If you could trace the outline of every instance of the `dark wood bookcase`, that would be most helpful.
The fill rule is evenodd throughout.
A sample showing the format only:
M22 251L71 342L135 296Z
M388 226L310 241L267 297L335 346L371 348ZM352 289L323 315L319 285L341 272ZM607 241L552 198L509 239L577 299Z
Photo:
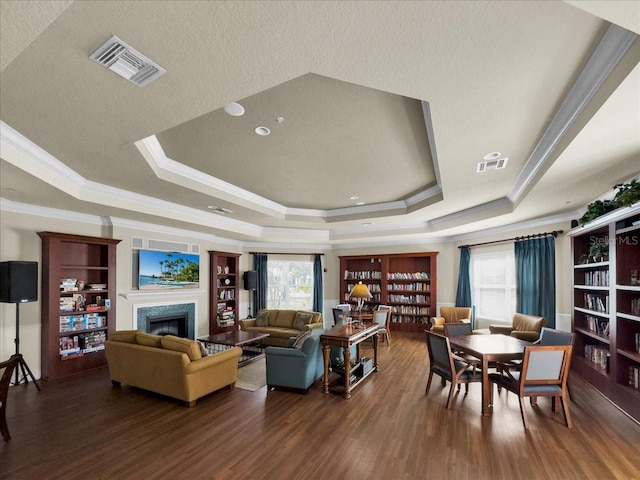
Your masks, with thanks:
M209 251L210 258L209 305L209 334L211 335L227 331L237 330L238 326L238 292L240 281L239 260L240 254L213 251Z
M41 298L42 332L41 338L42 354L42 379L56 379L105 365L104 342L115 329L116 317L116 247L120 240L49 232L39 232L42 242L42 293Z
M640 206L617 210L597 219L584 226L573 229L569 234L572 238L573 282L572 329L575 335L574 355L572 368L608 398L635 419L640 421L640 390L638 383L640 368ZM591 258L588 253L594 244L609 244L609 254L603 258Z
M437 288L436 275L437 270L436 266L437 252L354 256L340 256L340 302L351 303L354 310L356 302L349 299L349 294L354 285L360 281L368 287L374 298L364 303L363 312L371 311L381 304L390 306L392 310L391 325L392 330L415 332L422 332L429 327L429 318L436 313L436 293Z

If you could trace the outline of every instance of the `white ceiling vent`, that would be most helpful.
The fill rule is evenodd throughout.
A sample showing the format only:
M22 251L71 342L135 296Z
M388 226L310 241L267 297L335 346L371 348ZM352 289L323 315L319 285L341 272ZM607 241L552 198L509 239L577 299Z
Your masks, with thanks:
M112 36L109 40L95 51L90 57L91 58L114 72L139 86L144 86L167 72L164 69L147 58L115 36Z
M493 170L501 169L505 168L508 160L508 158L501 158L497 160L479 162L477 166L477 173L482 173L486 171Z

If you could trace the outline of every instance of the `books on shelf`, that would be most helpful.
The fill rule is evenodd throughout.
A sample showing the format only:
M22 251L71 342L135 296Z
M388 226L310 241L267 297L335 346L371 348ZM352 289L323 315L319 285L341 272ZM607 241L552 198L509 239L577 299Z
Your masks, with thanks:
M414 280L412 279L420 280L418 279L429 280L431 276L426 272L404 273L398 272L393 273L388 273L387 278L389 280Z
M344 270L344 280L381 280L382 276L381 272L376 270L372 271L354 271Z
M609 287L609 270L598 270L596 271L589 271L585 272L585 286L598 286Z
M609 329L610 325L609 320L598 317L587 315L586 317L587 327L589 331L608 337L609 337Z
M640 389L640 367L631 366L630 368L629 366L629 386L634 388L636 389Z
M235 297L235 290L233 289L223 289L225 290L220 290L218 293L218 299L221 300L233 300Z
M64 315L59 317L59 324L60 332L67 332L106 327L106 316L101 316L97 313L87 313L89 314L73 315Z
M590 361L595 364L596 367L608 373L609 373L610 369L610 354L608 349L595 345L585 345L585 357Z
M598 312L603 313L609 313L609 296L604 296L596 295L588 293L584 293L584 305L587 309Z

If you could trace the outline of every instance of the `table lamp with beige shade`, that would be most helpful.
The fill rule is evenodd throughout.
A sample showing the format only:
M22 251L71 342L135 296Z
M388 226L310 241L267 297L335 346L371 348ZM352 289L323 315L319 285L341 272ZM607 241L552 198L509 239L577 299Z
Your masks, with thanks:
M354 286L349 295L349 297L357 300L357 304L358 318L360 324L362 324L362 316L361 312L364 304L365 299L369 299L373 297L367 286L360 281Z

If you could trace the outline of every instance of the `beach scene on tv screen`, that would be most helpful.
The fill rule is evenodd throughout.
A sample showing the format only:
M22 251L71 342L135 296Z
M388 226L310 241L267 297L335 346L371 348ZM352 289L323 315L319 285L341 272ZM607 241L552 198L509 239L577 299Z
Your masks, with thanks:
M141 250L139 253L139 289L172 289L195 288L199 287L199 255L170 252L152 251Z

